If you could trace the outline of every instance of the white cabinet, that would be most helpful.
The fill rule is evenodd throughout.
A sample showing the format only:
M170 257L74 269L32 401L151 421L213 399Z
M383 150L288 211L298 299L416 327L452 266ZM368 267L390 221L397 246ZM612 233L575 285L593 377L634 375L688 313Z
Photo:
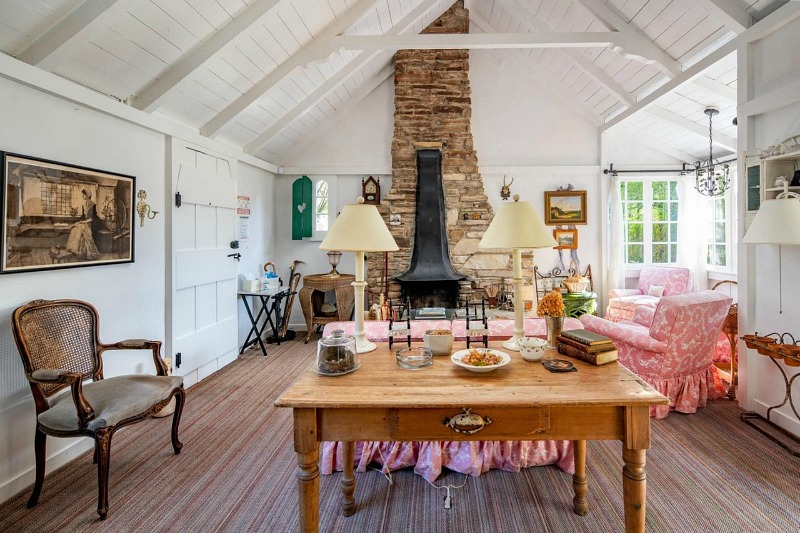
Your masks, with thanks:
M746 209L747 213L758 211L762 202L766 200L774 199L784 190L784 186L775 186L775 179L782 176L790 183L795 172L800 166L800 151L796 151L785 154L770 157L765 159L747 158L746 169L747 190ZM800 192L800 186L790 186L789 191Z

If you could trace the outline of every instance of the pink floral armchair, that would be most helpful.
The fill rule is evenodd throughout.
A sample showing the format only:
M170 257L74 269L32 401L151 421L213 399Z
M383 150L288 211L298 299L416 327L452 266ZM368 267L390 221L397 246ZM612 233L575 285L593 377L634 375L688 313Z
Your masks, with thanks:
M716 291L704 291L693 293L662 297L655 310L644 305L635 310L632 321L614 322L585 314L580 319L585 329L605 335L613 339L619 352L619 361L663 394L669 398L669 405L651 407L650 414L656 418L665 418L671 410L692 414L699 407L705 407L707 399L718 399L727 393L717 369L712 363L714 349L721 325L726 316L732 300L729 296Z
M689 293L693 285L689 269L678 267L668 267L647 265L642 267L639 278L639 285L637 289L612 289L609 293L609 301L605 315L606 319L616 322L624 320L631 320L635 309L642 305L655 308L661 297Z

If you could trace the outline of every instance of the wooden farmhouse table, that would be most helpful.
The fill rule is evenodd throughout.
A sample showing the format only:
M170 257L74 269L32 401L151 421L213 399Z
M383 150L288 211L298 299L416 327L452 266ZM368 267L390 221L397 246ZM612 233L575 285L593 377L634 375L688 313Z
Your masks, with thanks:
M354 372L336 377L318 375L311 367L275 401L275 406L293 408L294 448L297 453L300 525L302 532L317 532L319 519L319 442L324 441L341 441L345 443L344 469L341 482L343 515L355 513L354 440L426 441L451 440L575 440L575 462L573 511L582 516L588 511L585 465L586 440L620 440L622 444L622 478L626 532L644 532L646 495L645 451L650 445L649 406L669 403L667 399L641 379L616 362L597 367L573 360L578 372L551 373L538 362L527 362L516 352L510 352L512 360L508 365L488 373L475 373L456 366L445 356L436 356L431 366L418 370L403 370L397 366L394 353L383 343L375 352L360 354L361 367ZM501 343L490 343L490 348L503 351ZM464 349L464 343L456 343L454 350Z

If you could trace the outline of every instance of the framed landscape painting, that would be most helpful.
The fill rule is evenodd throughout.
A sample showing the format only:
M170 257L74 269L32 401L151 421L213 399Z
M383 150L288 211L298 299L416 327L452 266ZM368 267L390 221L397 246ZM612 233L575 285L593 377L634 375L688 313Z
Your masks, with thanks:
M0 274L132 262L134 261L133 219L134 177L16 154L0 152L2 156L2 187L0 191L3 213L1 233L3 247Z
M552 231L557 244L556 249L577 249L578 245L578 231L575 229L556 229Z
M570 191L545 191L545 223L548 225L583 225L587 224L587 192L584 190L574 190Z

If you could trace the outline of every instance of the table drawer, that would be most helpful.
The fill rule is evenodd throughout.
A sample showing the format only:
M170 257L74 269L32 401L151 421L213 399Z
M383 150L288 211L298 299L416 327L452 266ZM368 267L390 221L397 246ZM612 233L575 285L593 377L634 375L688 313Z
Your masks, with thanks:
M466 406L462 408L408 409L328 409L319 411L318 440L535 440L542 439L550 427L550 408L546 406L525 408L482 407L472 408Z

